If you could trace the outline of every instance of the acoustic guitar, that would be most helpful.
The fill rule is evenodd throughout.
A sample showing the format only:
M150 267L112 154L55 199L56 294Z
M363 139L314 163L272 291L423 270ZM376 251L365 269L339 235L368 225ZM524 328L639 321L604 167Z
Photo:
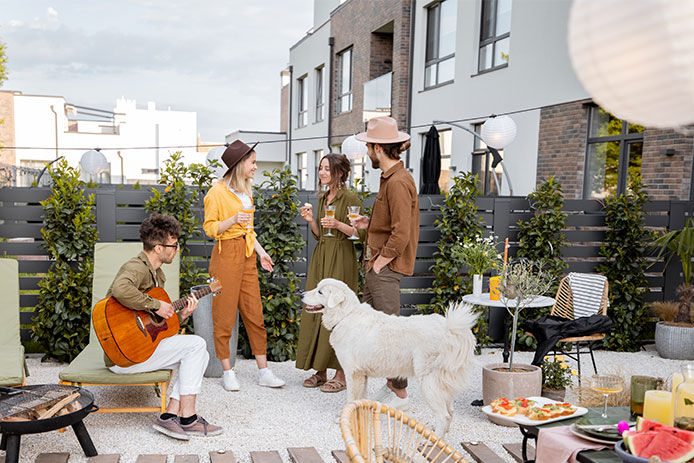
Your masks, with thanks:
M147 360L153 353L162 340L178 333L180 328L179 320L176 315L166 319L148 311L142 310L134 310L127 308L112 297L101 299L94 307L92 317L95 332L102 347L107 356L117 365L121 367L127 367ZM182 309L187 305L187 296L173 302L162 287L154 287L145 293L158 300L170 303L176 312ZM212 278L205 287L193 292L194 296L199 299L209 294L216 294L222 290L222 283Z

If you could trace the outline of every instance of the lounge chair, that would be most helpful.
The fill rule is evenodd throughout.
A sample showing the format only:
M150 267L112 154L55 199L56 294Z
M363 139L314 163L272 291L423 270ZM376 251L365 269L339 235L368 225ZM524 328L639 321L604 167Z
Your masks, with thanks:
M385 462L402 463L457 463L468 462L465 458L424 425L409 417L402 412L378 402L367 400L359 400L347 404L342 410L340 417L340 427L348 456L351 463L381 463Z
M0 263L0 353L0 386L20 386L25 384L25 371L24 348L20 341L19 293L18 262L14 259L1 258Z
M158 370L153 372L133 374L116 374L107 369L104 364L103 351L94 332L92 324L90 322L90 341L86 348L64 369L59 373L60 383L83 386L154 386L160 396L161 401L158 407L100 408L99 412L164 412L166 404L166 388L171 376L171 370ZM142 249L142 243L124 242L116 243L99 243L95 244L94 261L94 272L92 288L92 307L104 297L117 272L122 264L139 253ZM179 258L178 253L173 262L162 267L166 276L165 288L172 301L179 298Z

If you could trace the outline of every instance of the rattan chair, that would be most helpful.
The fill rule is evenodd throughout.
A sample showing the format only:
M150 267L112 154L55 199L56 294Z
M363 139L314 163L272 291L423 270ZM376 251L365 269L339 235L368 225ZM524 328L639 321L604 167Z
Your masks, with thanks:
M381 403L368 400L359 400L345 405L340 416L340 426L347 453L351 463L383 462L404 463L449 463L468 462L465 458L429 429L404 413Z
M560 349L562 353L577 362L577 366L579 381L581 376L581 366L580 355L590 354L593 367L595 374L597 374L597 370L592 347L594 343L605 338L606 333L596 333L584 336L563 338L559 343L570 343L575 346L576 350L567 351ZM566 318L571 320L575 319L573 299L572 291L569 282L568 277L564 277L561 281L555 299L557 300L551 310L550 315ZM597 314L602 315L607 315L608 301L608 291L609 287L607 279L605 279L600 305ZM556 346L553 353L557 354ZM582 345L585 349L581 349Z

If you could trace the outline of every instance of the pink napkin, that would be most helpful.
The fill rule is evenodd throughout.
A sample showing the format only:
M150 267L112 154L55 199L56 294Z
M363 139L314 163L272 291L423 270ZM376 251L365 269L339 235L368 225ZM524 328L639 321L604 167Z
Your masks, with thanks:
M540 430L537 442L536 457L536 463L564 463L562 462L577 463L576 456L580 451L591 449L600 450L608 447L605 445L591 442L580 438L576 436L569 430L569 426L558 426Z

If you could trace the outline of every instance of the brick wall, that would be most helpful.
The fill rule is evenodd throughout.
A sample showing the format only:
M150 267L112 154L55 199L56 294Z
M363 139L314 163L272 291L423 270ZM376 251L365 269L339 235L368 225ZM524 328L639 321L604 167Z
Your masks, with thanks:
M14 92L0 91L0 147L7 146L11 147L15 146L14 106ZM16 164L16 155L15 150L6 150L0 149L0 163L12 165Z
M541 110L539 133L537 168L537 183L541 182L553 174L561 184L565 198L574 199L582 198L584 177L588 114L590 100L581 101L546 107ZM692 168L692 159L694 155L694 137L684 135L675 131L646 128L644 132L641 175L644 188L652 200L689 200ZM668 156L664 153L670 149L674 150L674 155Z
M393 71L392 99L392 114L401 128L406 125L409 78L410 14L410 0L349 0L331 14L331 34L335 40L332 71L333 73L332 108L334 112L337 108L338 80L337 54L352 46L352 111L333 115L331 133L333 143L341 143L344 137L336 137L336 135L350 134L364 130L363 115L363 83L387 72ZM378 30L392 22L393 34L385 33ZM384 61L387 57L391 59L390 69Z

